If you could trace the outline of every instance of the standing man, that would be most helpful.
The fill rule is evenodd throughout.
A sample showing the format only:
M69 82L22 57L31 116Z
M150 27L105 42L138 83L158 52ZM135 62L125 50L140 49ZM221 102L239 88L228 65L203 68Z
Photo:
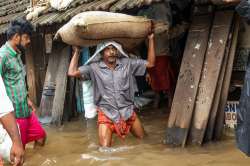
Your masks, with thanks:
M69 68L68 75L74 77L80 77L86 80L90 79L93 81L94 91L94 101L98 111L98 118L99 142L102 147L110 147L112 140L112 134L116 133L119 137L124 138L130 132L136 137L142 139L144 136L144 130L138 117L135 112L134 101L134 93L135 87L134 76L141 76L145 74L146 68L150 68L154 67L155 59L154 36L152 33L149 37L148 60L130 59L128 56L123 50L120 44L113 42L106 42L97 46L96 53L92 56L88 62L89 65L85 65L78 68L77 67L79 57L79 53L75 53L71 61Z
M2 78L0 74L0 99L1 103L0 110L0 141L1 139L0 146L0 166L2 162L1 157L11 161L11 163L15 166L21 166L23 162L23 158L24 152L23 148L19 134L14 114L13 113L13 107L11 102L6 93L5 87ZM6 133L7 130L8 136Z
M151 86L155 93L154 106L154 108L159 108L160 106L160 102L164 95L166 94L168 98L168 109L170 109L172 102L173 95L174 91L175 75L171 65L170 57L171 53L170 52L169 43L168 32L162 32L164 33L157 34L155 37L155 51L156 55L155 66L158 66L149 70L149 75L147 75L148 80L152 80L149 82ZM140 10L138 14L139 15L147 16L148 18L165 23L171 25L172 23L172 17L171 8L169 2L162 1L164 2L161 2L152 4L150 7Z
M0 49L0 74L2 77L6 88L7 94L11 100L13 104L15 113L16 120L19 126L21 137L22 142L24 147L29 142L35 141L35 145L44 145L46 136L46 134L44 130L41 126L35 114L36 109L32 101L28 98L28 94L25 79L25 73L24 66L21 60L21 54L25 55L24 54L24 50L30 43L30 38L33 28L31 24L27 21L22 19L12 21L7 31L7 41Z

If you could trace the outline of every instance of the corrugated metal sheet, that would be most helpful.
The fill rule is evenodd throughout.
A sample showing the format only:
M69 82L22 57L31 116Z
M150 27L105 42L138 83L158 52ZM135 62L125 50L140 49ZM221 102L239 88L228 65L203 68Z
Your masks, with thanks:
M63 11L57 11L53 8L49 8L42 13L39 17L32 20L32 24L37 27L42 26L46 26L51 25L55 23L62 23L66 22L75 15L82 12L87 11L95 11L99 10L104 11L118 12L127 9L131 9L136 7L140 7L144 5L150 5L148 4L158 1L162 0L76 0L71 3L69 7ZM30 0L0 0L0 34L4 33L7 28L8 23L12 20L16 18L25 16L24 11L28 8L30 4Z
M29 0L4 0L0 1L0 20L2 16L7 16L5 15L13 14L25 11L29 5Z
M24 12L30 4L30 1L28 0L0 0L0 34L4 33L6 30L8 26L8 23L14 19L25 16L25 14Z

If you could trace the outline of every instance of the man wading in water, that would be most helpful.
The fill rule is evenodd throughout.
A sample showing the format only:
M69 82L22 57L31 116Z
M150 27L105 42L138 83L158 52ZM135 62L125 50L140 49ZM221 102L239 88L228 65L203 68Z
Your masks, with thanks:
M24 56L25 48L27 48L31 41L30 37L31 37L33 29L31 23L24 19L18 19L12 21L9 26L6 33L8 41L0 48L0 74L2 77L6 90L8 96L11 100L13 104L16 120L20 130L21 140L24 148L27 143L31 142L35 142L35 145L42 146L45 144L46 136L45 130L42 127L37 118L35 114L36 108L35 106L29 98L25 79L26 74L23 63L22 64L21 56Z
M94 101L97 107L98 113L98 119L99 141L100 145L104 147L110 147L112 140L112 134L116 133L119 137L124 138L130 131L136 137L142 139L144 136L144 130L139 119L134 110L134 97L135 87L134 76L141 76L145 74L146 68L150 68L154 67L155 61L154 34L148 36L149 41L148 56L147 61L139 59L130 59L127 54L123 50L121 45L115 42L106 42L98 45L95 53L86 65L77 68L79 56L79 50L74 52L74 54L70 63L68 74L69 76L81 78L85 80L91 79L93 81L94 91Z

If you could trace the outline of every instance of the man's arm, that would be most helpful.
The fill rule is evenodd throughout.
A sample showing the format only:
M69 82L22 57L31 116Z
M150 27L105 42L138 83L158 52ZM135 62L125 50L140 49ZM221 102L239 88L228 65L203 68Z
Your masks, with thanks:
M23 148L19 134L19 133L16 122L15 117L13 112L12 112L10 113L9 113L0 118L1 123L8 133L12 141L12 145L10 153L10 157L11 163L12 164L15 166L19 166L23 164L24 151Z
M148 52L148 56L146 66L147 68L151 68L155 66L155 53L154 38L154 34L150 34L148 37L149 41Z
M0 77L2 75L4 67L5 62L5 58L0 55Z
M27 97L28 105L32 110L32 112L36 112L36 107L34 103L28 98Z
M146 72L146 68L151 68L155 66L155 55L154 38L154 34L152 34L148 36L149 41L148 48L148 56L147 60L137 59L130 59L131 69L131 73L135 76L143 76L145 73Z
M73 56L70 63L68 72L68 76L72 77L76 77L78 78L82 77L80 72L78 68L78 62L80 54L80 51L78 47L74 46L73 47Z

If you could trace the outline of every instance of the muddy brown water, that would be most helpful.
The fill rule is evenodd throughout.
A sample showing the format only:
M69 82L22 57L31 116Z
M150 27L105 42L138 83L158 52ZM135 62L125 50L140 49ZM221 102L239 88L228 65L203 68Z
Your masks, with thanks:
M208 144L202 147L189 147L184 149L180 148L171 148L163 144L168 116L160 111L146 111L139 115L146 131L149 135L142 141L136 139L131 135L128 136L125 141L122 141L114 135L113 148L108 151L101 150L97 147L89 147L89 145L84 126L84 121L79 119L65 124L61 128L45 127L48 134L48 139L45 147L36 149L32 149L28 144L26 151L26 159L25 166L81 166L85 165L96 166L146 166L213 166L250 166L250 158L247 157L236 148L234 139L231 137L227 137L222 141Z

